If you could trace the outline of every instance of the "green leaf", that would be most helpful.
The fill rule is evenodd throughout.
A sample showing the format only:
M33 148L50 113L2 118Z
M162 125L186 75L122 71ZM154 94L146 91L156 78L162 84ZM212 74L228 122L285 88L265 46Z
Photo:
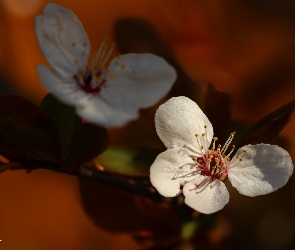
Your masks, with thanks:
M230 111L231 111L232 98L229 94L222 92L215 88L215 87L211 82L208 86L208 89L205 95L204 112L208 118L212 125L214 129L214 134L222 141L229 136L228 131L231 119Z
M145 149L136 149L129 147L109 147L103 154L95 159L104 167L105 171L111 172L124 175L131 176L148 176L149 174L150 167L159 153L158 151L153 151Z
M295 100L293 100L288 103L284 105L280 108L272 112L253 125L245 136L240 144L243 145L248 144L267 143L272 144L276 140L280 133L284 128L289 121L294 111L295 107Z
M20 96L9 94L0 94L0 152L7 156L7 155L17 159L25 158L29 159L45 161L50 161L56 163L60 162L62 155L61 157L60 141L58 133L53 123L48 117L38 106L26 99Z
M80 118L77 116L74 108L62 103L52 95L48 93L42 101L40 107L43 111L45 111L54 123L57 128L62 139L70 139L75 131L78 129L80 122Z
M73 136L71 142L69 146L69 154L65 161L63 168L69 171L78 172L80 171L80 166L85 163L93 159L102 153L106 149L109 140L109 136L107 131L105 128L96 126L90 123L86 123L81 125Z

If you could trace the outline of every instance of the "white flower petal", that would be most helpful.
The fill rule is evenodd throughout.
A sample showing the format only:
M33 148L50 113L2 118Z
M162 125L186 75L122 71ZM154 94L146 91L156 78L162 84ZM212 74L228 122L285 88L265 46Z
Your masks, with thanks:
M256 145L246 145L237 151L237 155L242 154L243 150L248 150L242 157L242 161L235 160L235 156L230 164L231 169L229 171L229 179L233 186L242 194L253 197L259 195L267 194L272 192L285 185L293 171L293 166L291 158L288 152L276 145L260 144Z
M197 175L199 176L193 181L185 185L183 189L183 193L185 197L185 203L189 206L198 211L205 214L208 214L216 212L220 210L228 203L229 199L229 194L227 189L224 183L218 180L212 182L208 176Z
M79 89L77 84L73 78L68 78L60 76L56 71L47 67L43 65L37 66L37 71L39 75L40 80L45 88L61 101L67 104L77 106L83 106L88 104L89 102L90 95Z
M95 95L91 95L91 99L87 106L79 106L75 109L79 116L95 124L100 126L113 127L120 127L124 125L129 121L137 119L139 115L138 109L137 109L132 106L123 104L115 106L110 104L109 101L103 98L100 93Z
M155 124L157 133L160 138L167 148L179 148L185 145L198 145L197 140L195 134L199 134L198 138L202 140L201 144L207 149L212 140L213 136L213 128L210 122L206 116L195 102L184 96L174 97L170 99L165 103L160 106L157 111L155 117ZM207 126L206 131L206 135L204 138L200 135L205 132L204 126Z
M123 94L113 100L109 100L109 102L115 101L113 102L129 103L129 104L139 108L145 108L153 105L168 93L176 79L176 72L173 67L166 62L163 58L150 54L129 54L122 55L113 59L110 64L107 71L108 76L113 76L107 80L107 87L104 94L107 96L109 92L115 92L119 91Z
M90 45L88 37L81 23L72 11L52 3L48 3L45 7L42 15L37 16L35 20L35 32L41 49L48 62L63 76L71 76L80 69L86 66L90 49Z
M177 195L181 192L180 186L191 180L195 178L194 174L188 174L195 170L190 168L194 165L192 160L189 156L187 151L183 149L169 149L164 152L158 155L158 156L152 165L150 171L150 179L152 184L158 191L162 195L166 197L173 197Z

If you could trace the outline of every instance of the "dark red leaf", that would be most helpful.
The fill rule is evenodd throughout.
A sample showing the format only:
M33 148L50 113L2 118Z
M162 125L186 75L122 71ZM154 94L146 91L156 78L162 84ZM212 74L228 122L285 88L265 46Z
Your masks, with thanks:
M228 131L231 121L231 114L230 116L231 109L232 99L231 95L220 91L211 83L208 86L207 91L205 95L204 112L212 124L214 129L214 134L222 141L229 136Z
M253 125L249 131L245 136L241 144L245 145L246 144L269 143L269 144L273 143L278 138L279 134L284 128L289 121L294 111L295 107L295 100L293 100L288 103L284 105L280 108L272 112Z
M90 123L86 123L81 125L73 136L72 140L69 146L69 154L65 161L64 166L63 164L63 169L75 172L79 172L81 165L93 159L102 153L107 147L109 139L108 133L105 128L96 126Z
M131 233L142 230L148 230L153 232L153 234L160 234L164 232L172 237L176 235L179 229L179 219L177 214L172 209L168 203L156 203L149 199L138 196L131 195L121 190L98 183L83 179L81 179L80 182L81 197L83 206L87 214L99 228L115 233Z
M58 133L54 125L47 115L35 104L21 96L9 94L0 94L0 152L4 152L5 156L10 156L17 159L23 158L35 160L48 161L59 163L61 160L61 156L60 141Z
M51 94L47 94L43 99L41 103L40 107L51 119L54 123L62 139L70 139L75 131L76 131L80 123L80 118L77 116L74 108L67 105L61 102Z
M177 61L169 47L161 37L155 27L149 22L145 20L137 18L124 18L116 21L114 28L114 33L117 45L122 54L129 53L151 53L159 56L164 58L168 62L176 69L178 77L176 82L170 92L171 96L186 96L200 104L203 92L199 85L192 80L184 71Z

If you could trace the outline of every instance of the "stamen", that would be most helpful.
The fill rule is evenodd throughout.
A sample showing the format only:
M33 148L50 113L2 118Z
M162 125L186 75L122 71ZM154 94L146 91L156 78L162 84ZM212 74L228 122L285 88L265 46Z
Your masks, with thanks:
M215 150L215 143L218 139L219 138L215 137L213 139L213 146L212 150Z
M230 135L230 136L225 143L222 149L221 150L221 154L225 153L228 147L232 141L234 136L236 133L237 132L232 132Z
M235 144L234 146L233 144L232 149L226 157L227 158L231 155L235 148Z
M106 37L104 37L99 48L99 49L94 58L92 61L92 68L95 68L95 65L97 65L97 62L101 57L102 50L105 48L106 44L106 39L107 41Z
M115 44L113 43L110 48L108 53L105 58L100 67L104 67L105 64L109 58L115 47Z

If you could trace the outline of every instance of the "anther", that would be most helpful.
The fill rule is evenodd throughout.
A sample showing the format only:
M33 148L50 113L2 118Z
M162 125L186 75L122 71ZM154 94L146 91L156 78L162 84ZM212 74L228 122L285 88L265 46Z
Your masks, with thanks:
M205 135L205 133L202 133L203 138Z
M205 124L204 128L206 129L207 127Z
M216 141L219 139L216 137L214 137L213 140Z
M196 137L198 137L198 134L195 134Z

